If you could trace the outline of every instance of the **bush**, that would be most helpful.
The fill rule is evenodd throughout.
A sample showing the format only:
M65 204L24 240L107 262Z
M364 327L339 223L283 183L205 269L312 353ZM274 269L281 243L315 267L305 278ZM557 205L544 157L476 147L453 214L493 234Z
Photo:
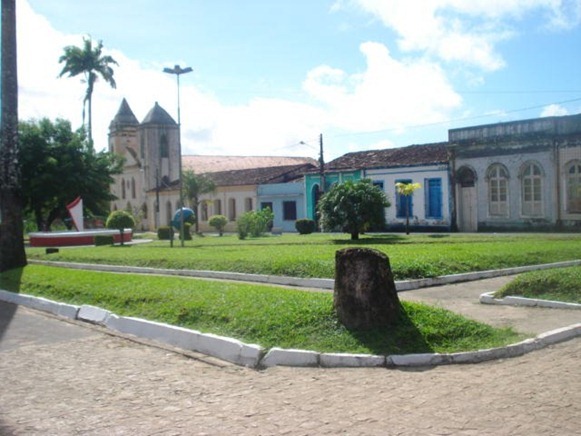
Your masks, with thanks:
M269 223L273 222L274 216L270 208L266 208L259 211L250 211L243 214L237 221L237 228L239 239L244 239L249 235L253 237L258 237L263 235L268 229Z
M301 234L309 234L313 233L316 229L316 223L314 220L308 219L298 219L300 220L296 220L295 225L296 230Z
M223 231L228 221L226 217L222 215L215 215L211 216L208 222L210 226L214 227L219 233L219 237L223 235Z
M94 238L94 245L97 246L114 245L114 237L111 235L96 235Z
M120 231L121 239L121 245L124 245L124 240L123 235L125 228L134 228L135 224L135 220L133 216L127 211L120 210L118 211L113 211L109 216L106 222L106 227L109 229L115 229Z
M157 230L157 235L159 240L169 240L173 238L173 230L171 227L167 226L159 226Z

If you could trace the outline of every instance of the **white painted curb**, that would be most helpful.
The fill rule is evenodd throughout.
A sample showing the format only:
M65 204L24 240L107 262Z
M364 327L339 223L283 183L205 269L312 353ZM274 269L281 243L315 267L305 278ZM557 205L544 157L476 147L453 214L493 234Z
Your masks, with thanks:
M494 292L490 292L481 294L479 300L481 304L504 305L524 306L533 307L551 308L560 309L566 309L581 310L581 304L547 300L529 298L513 296L509 296L502 298L494 298Z
M314 351L276 348L277 347L270 349L260 363L260 366L268 368L268 367L279 366L310 367L314 367L319 365L319 353Z
M330 290L334 289L334 279L314 278L299 278L283 276L238 273L232 272L195 270L166 269L156 268L126 266L99 264L91 264L49 261L31 259L27 262L34 264L40 264L77 269L127 273L154 274L216 279L291 286ZM466 273L414 280L395 281L396 289L399 292L428 287L465 282L503 276L520 274L525 272L557 268L561 268L581 265L581 260L572 260L552 263Z
M115 331L157 341L184 349L199 352L237 364L254 368L280 366L307 367L410 367L431 366L447 364L476 363L496 359L515 357L554 344L581 336L581 323L543 333L534 338L503 347L467 352L445 354L433 353L382 356L334 353L321 353L314 351L291 349L271 348L263 358L264 349L258 345L246 344L235 339L209 334L204 334L197 331L141 319L128 317L121 317L99 307L84 305L79 308L37 297L0 290L0 300L70 318L71 313L76 313L76 319L100 325Z
M19 294L2 290L0 290L0 300L6 302L25 306L34 309L46 312L69 319L76 319L79 310L78 306L57 302L40 297L36 297L24 294Z

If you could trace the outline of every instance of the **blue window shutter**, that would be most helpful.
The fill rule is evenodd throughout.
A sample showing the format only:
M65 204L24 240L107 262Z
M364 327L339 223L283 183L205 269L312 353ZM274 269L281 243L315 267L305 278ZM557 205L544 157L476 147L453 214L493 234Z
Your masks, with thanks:
M441 178L435 178L433 179L427 179L426 187L427 185L427 194L426 192L427 200L426 215L430 218L442 218L442 201Z

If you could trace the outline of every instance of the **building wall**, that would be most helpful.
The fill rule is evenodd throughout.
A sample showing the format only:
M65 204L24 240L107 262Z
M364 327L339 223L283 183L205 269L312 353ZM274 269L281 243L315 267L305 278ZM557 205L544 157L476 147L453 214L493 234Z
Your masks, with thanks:
M388 229L399 230L405 225L406 219L403 213L398 214L398 196L395 185L398 181L416 183L420 183L421 187L412 194L411 202L410 226L425 229L436 228L449 229L451 225L451 203L448 164L411 167L375 169L365 170L365 178L369 178L376 184L380 184L392 206L385 209L386 224Z
M208 221L213 215L223 215L228 219L228 223L225 229L226 232L236 232L236 221L239 216L246 212L257 209L257 185L243 185L241 186L227 186L217 187L214 193L205 194L200 197L200 204L196 212L199 219L199 229L203 232L212 232L216 230L213 227L209 226ZM206 207L207 213L201 210Z
M260 210L266 205L271 206L274 214L273 227L280 229L284 232L296 232L295 224L296 220L306 218L305 212L304 183L282 183L278 184L258 185L257 205Z
M522 229L555 225L557 217L555 206L555 161L551 150L545 149L534 152L530 151L525 154L518 152L513 154L493 155L480 157L460 158L456 159L456 168L469 167L475 170L476 174L477 212L478 230L506 228ZM534 164L541 170L540 211L536 213L529 213L523 206L524 192L523 171L528 164ZM490 172L494 166L500 166L505 169L508 176L507 184L506 213L498 213L491 205L492 191L490 177Z
M321 178L319 174L306 174L304 185L305 218L315 220L317 220L316 211L316 204L318 201L318 195L321 183ZM356 181L361 179L362 172L359 170L353 170L353 171L325 173L325 191L327 191L333 184L340 183L350 180Z

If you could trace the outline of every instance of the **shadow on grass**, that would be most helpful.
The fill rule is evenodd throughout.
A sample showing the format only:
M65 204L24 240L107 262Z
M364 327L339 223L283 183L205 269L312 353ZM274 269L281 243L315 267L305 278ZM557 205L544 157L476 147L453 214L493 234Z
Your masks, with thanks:
M16 293L20 292L21 281L23 272L23 268L17 268L0 273L0 289ZM0 302L0 340L1 342L16 312L18 306L14 304Z
M404 307L402 307L399 319L396 324L383 328L364 331L358 330L350 330L350 334L362 344L366 346L372 353L380 355L387 355L417 353L430 353L434 351L432 347L427 343L419 330L412 321L406 312Z
M363 237L357 240L345 239L332 239L331 243L338 245L373 245L390 244L394 244L405 241L408 242L408 238L404 236L397 235L393 234L388 234L384 235L375 235L368 237Z

